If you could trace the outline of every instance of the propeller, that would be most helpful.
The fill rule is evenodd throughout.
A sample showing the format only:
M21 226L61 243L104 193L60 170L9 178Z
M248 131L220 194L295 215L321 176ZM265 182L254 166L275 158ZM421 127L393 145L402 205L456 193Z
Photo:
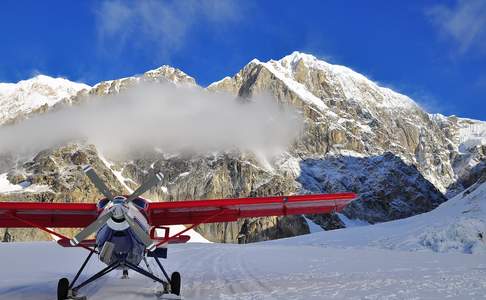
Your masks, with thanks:
M99 177L91 166L87 165L89 166L84 167L83 170L87 176L88 176L91 181L102 194L111 201L112 201L114 197L109 189L105 184Z
M130 202L137 198L150 189L155 186L162 181L164 176L161 172L156 172L158 173L153 173L148 179L127 198L127 202Z
M127 222L135 235L145 246L149 251L151 251L155 250L156 246L156 242L153 241L145 230L132 218L125 213L124 217Z
M123 206L116 204L110 207L108 211L100 216L93 222L76 235L71 241L72 245L76 246L91 235L101 229L106 223L110 224L111 220L118 223L126 222L139 241L142 242L149 251L155 250L156 244L138 222L129 215L126 207L134 206L131 202L162 181L164 175L160 172L153 172L149 178L127 198L125 200ZM90 180L103 195L112 202L115 198L109 189L96 173L92 167L88 165L83 170Z
M113 215L111 211L108 211L107 213L97 218L96 220L86 227L80 232L71 240L71 244L74 246L78 245L80 243L87 238L92 234L98 231L112 216Z

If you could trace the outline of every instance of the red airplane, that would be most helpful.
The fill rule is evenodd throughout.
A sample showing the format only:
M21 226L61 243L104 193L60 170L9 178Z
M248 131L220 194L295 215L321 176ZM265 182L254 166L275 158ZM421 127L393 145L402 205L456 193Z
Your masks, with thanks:
M159 295L166 294L180 295L181 287L181 278L179 272L174 272L169 276L158 258L167 258L167 246L171 243L186 243L190 237L183 234L201 224L217 222L232 222L242 218L307 214L318 214L339 212L358 196L353 193L323 194L231 199L163 202L152 202L140 197L144 193L164 179L162 173L152 173L149 179L129 196L114 196L91 167L87 166L83 170L96 187L106 197L95 203L43 203L21 202L0 202L0 228L37 228L59 238L58 244L64 247L81 247L88 250L89 254L71 282L65 277L58 281L57 300L76 299L87 299L77 295L80 289L116 269L123 270L123 278L127 278L129 269L160 283L162 288ZM106 267L83 282L75 284L93 254L97 254ZM72 238L65 237L51 228L85 228ZM164 275L163 279L156 276L147 261L147 257L152 257ZM169 228L165 225L181 225L193 224L173 235L169 235ZM143 259L146 269L139 266ZM90 239L91 234L96 234L96 239ZM164 230L162 237L157 234Z

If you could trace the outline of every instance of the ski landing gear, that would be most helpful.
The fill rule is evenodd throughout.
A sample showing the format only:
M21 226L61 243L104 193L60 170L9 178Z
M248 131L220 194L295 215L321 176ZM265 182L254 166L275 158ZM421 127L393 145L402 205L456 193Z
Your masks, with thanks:
M174 294L178 296L180 296L181 282L181 277L179 272L173 272L171 276L170 285L172 294Z
M106 275L112 271L120 268L124 270L123 274L128 276L128 269L132 270L161 284L164 291L156 292L157 296L162 296L168 294L172 294L180 297L181 283L181 277L179 272L174 272L169 279L169 277L157 256L153 256L164 276L167 281L162 280L153 274L151 270L147 271L125 260L119 260L109 265L80 284L75 287L75 284L94 252L92 250L84 262L71 283L65 278L60 279L58 283L57 296L58 294L57 300L64 300L70 299L79 300L85 300L88 298L77 296L79 289Z
M76 292L73 290L69 289L69 282L67 278L63 278L58 281L57 299L60 300L72 299L75 300L86 300L88 299L84 296L80 296L78 297Z
M59 280L57 290L57 298L58 300L62 300L67 299L69 292L69 282L67 278L63 278Z
M128 269L124 269L123 272L122 277L120 278L125 279L129 279L128 273Z

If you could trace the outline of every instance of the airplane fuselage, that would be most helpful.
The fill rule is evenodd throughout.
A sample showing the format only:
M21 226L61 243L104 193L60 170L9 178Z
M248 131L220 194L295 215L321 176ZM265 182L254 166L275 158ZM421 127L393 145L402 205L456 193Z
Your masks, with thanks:
M146 216L140 210L141 206L145 205L145 200L140 198L133 203L127 203L124 197L119 197L115 197L114 201L109 203L103 200L98 203L98 208L103 211L99 214L99 218L110 211L113 211L113 216L100 229L96 234L96 243L101 250L100 255L100 260L108 265L120 260L124 259L137 266L143 258L145 246L137 237L123 216L122 210L136 222L148 233L150 229Z

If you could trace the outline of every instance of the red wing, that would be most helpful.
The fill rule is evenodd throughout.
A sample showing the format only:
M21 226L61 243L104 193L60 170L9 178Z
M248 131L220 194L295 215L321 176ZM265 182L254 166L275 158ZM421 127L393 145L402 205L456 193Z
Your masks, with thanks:
M54 228L69 228L86 227L97 218L98 214L96 204L82 203L52 203L30 202L0 202L0 228L5 228L36 227L38 226Z
M335 212L339 212L348 204L357 198L357 195L353 193L342 193L338 194L322 194L272 197L228 199L166 202L149 202L147 210L150 225L155 226L185 224L192 224L235 221L241 218L253 217L276 216L299 214L318 214Z

